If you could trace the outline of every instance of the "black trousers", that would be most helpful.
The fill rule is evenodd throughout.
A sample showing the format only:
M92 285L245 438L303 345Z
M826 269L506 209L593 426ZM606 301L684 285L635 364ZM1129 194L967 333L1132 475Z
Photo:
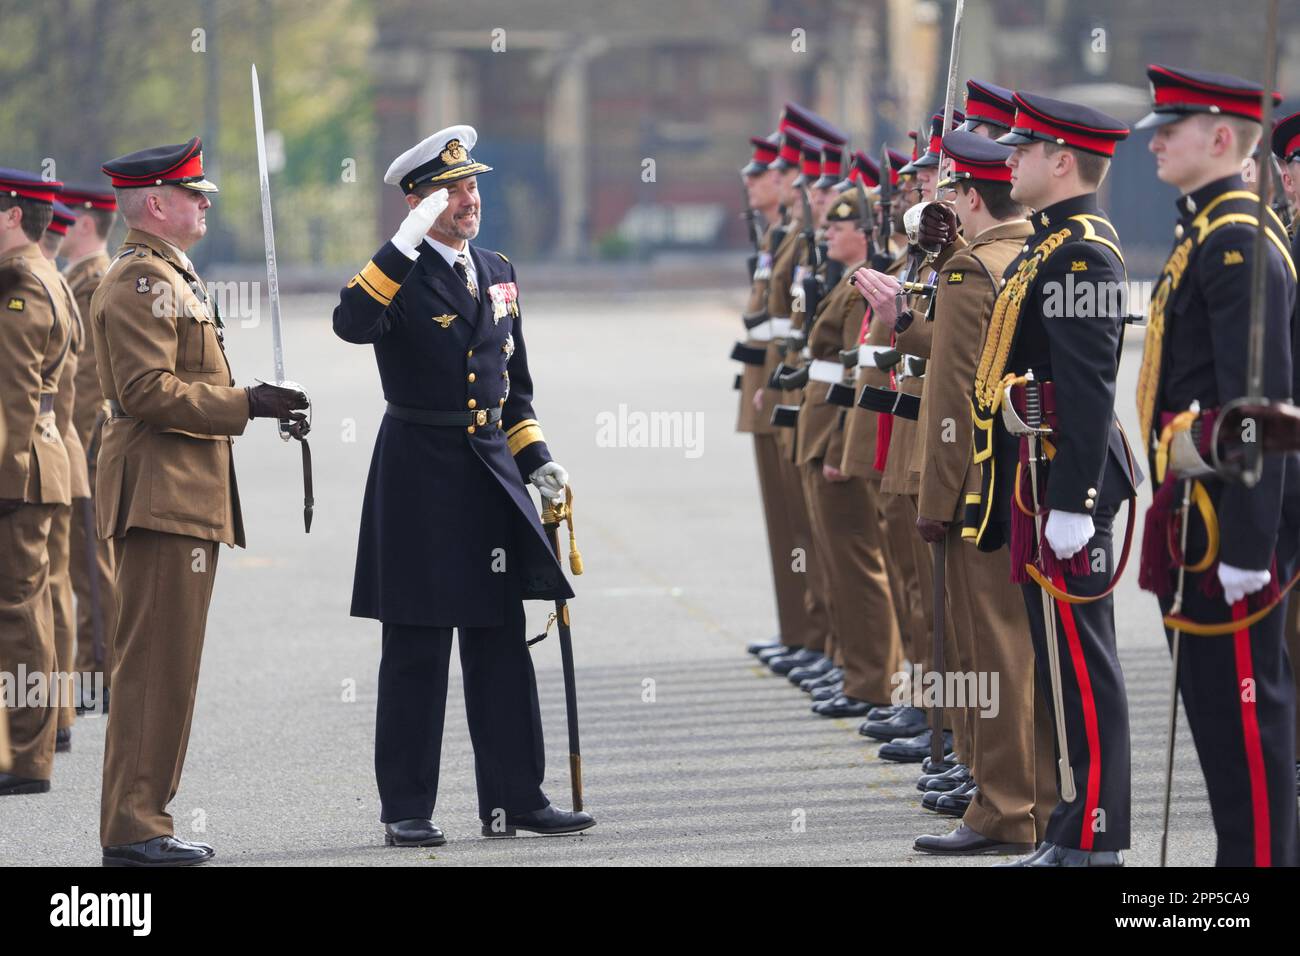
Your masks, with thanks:
M1131 778L1129 721L1125 686L1116 648L1113 595L1087 605L1054 602L1069 762L1074 778L1077 799L1071 802L1059 801L1050 818L1043 839L1058 846L1094 851L1127 849L1130 844L1131 810ZM1093 516L1095 532L1085 548L1092 572L1083 576L1066 575L1055 583L1072 595L1095 595L1106 589L1114 572L1112 530L1116 508L1106 505ZM1051 711L1052 701L1042 590L1033 583L1022 585L1034 649L1037 680ZM1055 746L1055 717L1050 718Z
M540 809L549 803L541 788L544 772L544 744L535 675L526 641L523 601L510 599L503 626L457 628L468 724L473 748L480 820L491 821L497 809L512 814ZM431 817L436 803L453 628L408 626L384 623L377 703L375 767L381 802L381 822Z
M1178 686L1205 779L1217 838L1216 866L1300 866L1300 841L1295 788L1295 687L1283 631L1287 612L1284 602L1254 626L1222 636L1180 635ZM1230 609L1221 594L1210 598L1202 589L1202 580L1217 570L1185 576L1182 615L1201 623L1225 622L1248 613L1246 600ZM1189 530L1188 554L1194 559L1205 553L1203 530L1195 520ZM1169 613L1172 597L1160 600L1162 613ZM1279 567L1292 563L1279 552ZM1166 637L1172 644L1172 632L1166 629Z

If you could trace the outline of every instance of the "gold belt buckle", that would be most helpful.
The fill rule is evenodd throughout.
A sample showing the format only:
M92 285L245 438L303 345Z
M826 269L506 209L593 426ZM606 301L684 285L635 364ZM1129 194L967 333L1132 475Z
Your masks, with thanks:
M476 426L483 426L487 424L488 420L488 410L478 410L475 415L475 422Z

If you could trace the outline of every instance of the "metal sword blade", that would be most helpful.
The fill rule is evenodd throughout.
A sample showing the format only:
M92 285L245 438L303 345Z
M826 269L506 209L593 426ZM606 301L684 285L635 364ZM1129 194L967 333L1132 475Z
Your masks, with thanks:
M269 175L258 74L254 63L251 69L251 75L259 180L267 271L268 291L271 313L274 371L277 384L286 381L284 364L279 287L269 182Z

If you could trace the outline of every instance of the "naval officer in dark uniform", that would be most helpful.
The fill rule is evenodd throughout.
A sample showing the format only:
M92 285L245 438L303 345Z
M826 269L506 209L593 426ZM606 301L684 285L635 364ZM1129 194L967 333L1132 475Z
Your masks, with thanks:
M589 814L555 809L543 794L544 749L535 677L525 638L524 600L574 596L548 544L525 483L532 482L548 499L562 496L568 475L551 457L534 413L515 271L504 255L471 245L481 222L477 176L492 169L469 155L477 140L472 126L452 126L431 136L393 161L384 182L401 187L411 211L398 231L345 287L332 319L336 334L348 342L373 344L388 406L377 437L363 505L351 614L383 622L376 729L376 772L387 845L434 846L446 841L431 819L436 800L452 629L457 629L484 836L577 832L595 824Z

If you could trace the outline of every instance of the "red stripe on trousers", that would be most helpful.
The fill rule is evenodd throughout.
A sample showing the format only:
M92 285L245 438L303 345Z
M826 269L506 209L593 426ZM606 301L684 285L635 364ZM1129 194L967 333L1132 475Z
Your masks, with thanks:
M1067 603L1053 601L1059 611L1065 630L1076 681L1079 688L1089 754L1089 764L1083 823L1080 838L1080 850L1091 851L1094 841L1094 832L1091 825L1099 802L1101 763L1101 748L1096 707L1085 659L1071 605ZM1055 585L1063 592L1067 591L1063 575L1058 572L1053 578Z
M1255 850L1255 865L1259 867L1271 867L1270 834L1270 820L1265 768L1255 700L1248 701L1243 698L1243 682L1248 679L1254 684L1253 665L1249 628L1234 631L1234 646L1237 675L1237 691L1241 704L1243 738L1250 784ZM1246 600L1242 599L1232 604L1232 618L1240 621L1248 615Z

